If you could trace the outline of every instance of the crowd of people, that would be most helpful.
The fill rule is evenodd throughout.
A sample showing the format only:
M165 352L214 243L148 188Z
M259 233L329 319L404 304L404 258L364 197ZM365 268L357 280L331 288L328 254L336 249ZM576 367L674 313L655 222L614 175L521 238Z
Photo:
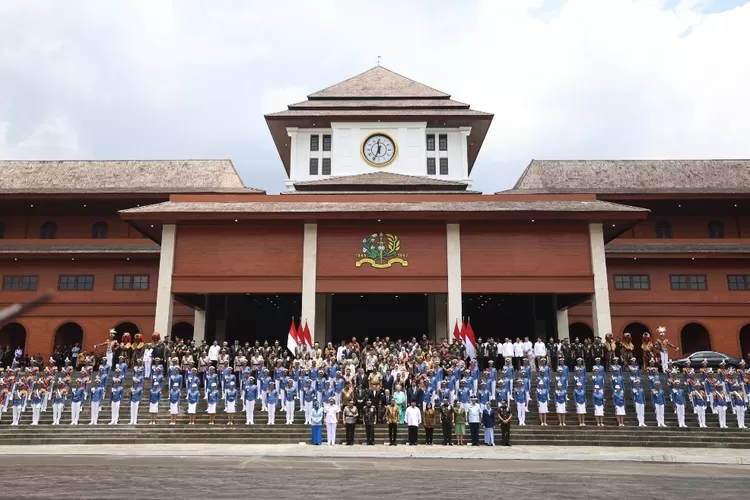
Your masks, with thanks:
M83 405L90 403L91 425L97 425L100 407L108 402L111 410L110 426L119 424L120 406L124 401L130 408L129 425L137 425L140 404L148 405L149 424L156 424L163 400L167 401L171 425L176 425L178 415L187 413L187 425L195 425L199 404L208 413L209 425L215 425L217 412L226 413L225 425L235 425L235 413L244 413L244 424L254 426L257 407L266 414L266 424L274 426L277 407L285 416L285 424L294 424L295 409L304 413L304 423L311 426L312 443L321 444L324 423L328 444L335 444L337 423L346 425L346 444L353 444L356 425L364 424L367 444L374 442L374 425L388 424L390 444L396 444L399 427L407 426L408 443L416 445L420 427L424 429L424 442L432 444L435 426L441 427L444 445L464 444L467 423L471 444L480 445L480 431L484 428L484 444L494 445L494 428L499 424L503 434L502 444L508 444L511 419L525 427L527 410L535 404L540 426L548 426L548 413L555 413L557 426L567 426L566 413L575 413L578 426L585 426L591 409L597 426L604 426L605 401L611 402L618 425L623 427L626 408L633 408L639 426L645 426L645 404L651 402L658 427L665 427L665 406L672 406L679 427L685 427L685 408L691 408L703 428L707 409L718 415L719 426L726 429L728 408L736 415L737 427L744 428L744 416L750 396L750 371L744 363L737 369L722 367L715 372L706 365L676 369L669 360L669 343L663 338L651 343L650 336L644 336L641 360L635 358L629 334L616 340L609 336L589 342L509 340L478 340L475 359L467 359L464 345L459 341L431 343L426 336L419 340L364 339L299 349L292 353L277 342L197 344L193 341L163 341L157 333L147 343L141 334L118 336L113 330L108 340L89 351L76 351L76 362L66 356L60 369L53 358L47 366L22 367L15 362L0 374L0 415L12 408L14 426L28 407L32 408L32 425L38 425L41 413L52 407L52 425L60 425L64 408L70 408L70 424L77 426Z

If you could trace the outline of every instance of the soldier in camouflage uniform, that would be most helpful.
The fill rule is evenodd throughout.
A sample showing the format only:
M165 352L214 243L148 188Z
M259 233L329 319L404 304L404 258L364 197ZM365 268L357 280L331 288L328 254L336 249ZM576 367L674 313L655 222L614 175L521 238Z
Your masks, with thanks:
M501 445L506 446L510 446L510 427L512 416L509 407L508 409L507 401L503 400L500 405L497 411L497 420L499 421L501 429Z

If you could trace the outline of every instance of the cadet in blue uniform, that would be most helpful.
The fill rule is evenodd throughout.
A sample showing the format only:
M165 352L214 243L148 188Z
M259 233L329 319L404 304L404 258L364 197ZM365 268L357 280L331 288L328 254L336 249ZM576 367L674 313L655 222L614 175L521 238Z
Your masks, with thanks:
M735 410L737 421L738 428L742 429L746 429L745 422L745 413L746 409L745 404L745 398L743 394L738 387L729 394L732 403Z
M161 398L161 386L158 382L154 382L151 388L149 395L149 410L150 420L149 425L156 425L156 422L158 415Z
M83 386L83 381L80 379L77 380L77 387L73 391L71 395L71 421L70 425L78 425L78 422L85 394Z
M179 413L179 405L181 394L180 383L176 381L172 383L172 387L169 392L169 405L170 421L170 425L176 425L176 419Z
M687 427L685 424L685 395L684 391L681 386L679 379L675 379L673 388L672 389L671 398L672 402L675 407L675 411L677 416L678 423L678 427Z
M104 400L105 393L105 389L100 378L95 379L95 386L91 388L91 404L90 408L91 412L91 420L89 425L97 425L101 405Z
M268 413L268 418L267 425L274 425L275 423L276 406L278 399L278 394L276 390L274 382L270 382L269 387L265 394L266 404L266 409ZM313 395L314 393L312 390L311 392Z
M199 401L200 397L198 382L196 380L191 386L188 390L187 395L188 409L189 421L189 425L195 425L195 421L198 401Z
M130 403L130 420L129 425L137 425L139 405L142 400L143 394L143 390L139 381L136 379L133 386L130 391L130 395L129 399Z
M566 426L566 409L567 393L564 387L563 381L558 380L557 385L555 392L555 398L556 412L559 426ZM561 368L563 367L558 367L558 372Z
M645 420L645 396L644 391L641 386L641 382L639 378L638 378L633 381L634 386L632 390L633 394L633 400L636 412L639 427L646 427Z
M41 413L42 403L46 396L47 391L43 388L45 384L41 380L35 383L36 387L32 391L30 398L31 399L32 413L32 425L37 425L40 418Z
M312 404L316 397L316 392L312 384L313 384L312 380L307 379L305 387L302 390L303 408L305 416L305 424L309 424L310 414L312 408Z
M597 384L594 387L594 391L592 394L592 402L594 406L594 415L596 420L597 426L603 426L604 406L604 393L601 385Z
M693 403L693 407L697 417L699 427L703 428L707 427L705 422L706 408L706 397L704 391L700 390L693 390L690 395Z
M549 399L549 392L543 380L539 380L537 384L536 397L540 422L540 426L547 426L548 405ZM501 401L507 399L504 397L497 400Z
M244 398L245 404L244 402L246 417L246 425L254 425L254 413L256 402L258 398L258 387L255 381L254 377L249 377L249 385L245 389Z
M523 384L519 379L516 384L516 388L514 392L514 399L516 403L517 409L517 413L520 426L525 426L525 417L527 408L526 389Z
M613 401L615 408L615 413L617 420L618 426L624 426L625 406L625 396L620 385L615 385L613 395Z
M20 381L16 383L11 395L13 410L13 421L11 425L18 426L20 421L23 405L26 399L27 395L23 382Z
M584 388L582 382L577 382L574 391L574 400L576 407L576 413L578 418L579 426L585 426L586 406L586 392Z
M654 406L657 424L657 427L666 427L664 421L664 417L665 397L664 392L661 387L661 382L657 379L654 383L654 388L652 391L652 402Z
M119 378L115 377L113 380L113 385L110 396L111 408L111 420L109 425L117 425L119 420L119 415L120 407L123 397L124 390L120 383L121 382Z
M227 413L228 419L227 425L234 425L234 418L236 410L236 403L238 395L238 392L236 388L236 384L234 380L229 382L229 388L225 392L225 412Z
M207 412L209 415L209 425L214 425L215 421L216 412L216 408L220 396L217 382L212 382L207 393Z
M316 399L313 403L313 409L311 413L311 441L313 445L322 445L322 433L323 411L320 406Z
M719 383L716 387L714 395L714 405L717 411L719 423L719 427L723 429L727 428L726 422L727 400L726 395L723 384Z
M53 421L52 425L59 425L63 409L65 404L67 391L63 382L59 382L53 384L52 398L53 414ZM10 393L7 397L11 397Z
M295 399L296 390L294 386L294 381L290 378L287 383L284 393L284 403L286 414L286 424L289 425L293 424L294 417L294 413ZM333 395L333 390L329 380L327 384L328 390Z

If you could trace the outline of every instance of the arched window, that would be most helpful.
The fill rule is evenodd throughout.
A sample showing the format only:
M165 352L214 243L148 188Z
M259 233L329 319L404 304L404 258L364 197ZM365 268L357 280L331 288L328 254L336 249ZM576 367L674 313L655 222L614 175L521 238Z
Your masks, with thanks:
M656 238L663 239L672 239L672 229L671 224L665 221L658 221L655 226Z
M108 224L103 221L98 221L93 224L92 229L92 239L104 239L108 238Z
M53 222L49 221L42 224L40 228L40 239L56 239L57 225Z
M1 220L0 222L0 239L3 239L5 236L5 229L6 229L4 224Z
M714 220L708 224L708 228L709 238L720 239L725 237L725 229L724 224L719 221Z

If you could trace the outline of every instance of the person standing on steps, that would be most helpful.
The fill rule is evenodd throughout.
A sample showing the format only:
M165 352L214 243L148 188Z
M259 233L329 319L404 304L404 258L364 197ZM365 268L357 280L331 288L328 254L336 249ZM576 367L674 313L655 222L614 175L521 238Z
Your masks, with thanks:
M244 389L244 402L246 418L246 425L254 425L254 414L257 398L258 400L258 389L254 377L250 376L248 380L249 382Z
M129 399L130 405L130 418L129 425L137 425L139 405L142 400L143 394L143 390L140 383L139 379L135 379L133 383L134 384L130 391L130 395Z
M699 428L705 428L706 426L705 420L706 410L706 397L704 391L699 389L694 389L690 394L690 398L692 402L694 410L697 416L698 424Z
M46 391L43 387L43 381L38 381L35 388L34 388L30 397L31 401L32 413L32 425L38 425L41 413L42 403L46 395Z
M500 423L501 429L501 444L504 446L511 446L510 441L510 429L511 425L512 415L510 411L506 400L502 400L498 409L497 417Z
M613 401L615 408L615 414L617 419L617 423L619 427L624 427L624 417L626 412L625 407L625 395L620 385L616 385L613 395Z
M661 387L660 381L656 380L654 383L654 387L652 391L652 396L651 396L654 407L657 425L657 427L667 427L664 422L665 397L664 392Z
M417 400L413 399L411 402L409 407L407 407L404 418L405 422L408 427L408 441L410 446L416 446L418 439L418 430L422 420L421 412L417 405Z
M461 446L465 445L464 440L466 421L466 411L460 403L458 399L454 400L453 413L453 420L455 427L454 429L456 437L457 445Z
M156 425L159 409L161 398L161 386L158 382L154 382L149 393L149 412L150 420L149 425Z
M436 413L433 407L432 403L427 403L425 408L423 417L424 421L425 433L425 443L428 445L433 445L433 441L434 431L436 423Z
M634 381L633 396L633 400L635 407L638 424L639 427L646 427L645 420L645 396L643 388L641 386L641 382L639 378Z
M597 384L594 387L594 391L592 394L592 400L594 407L594 414L597 426L604 426L603 420L604 414L604 393L601 386Z
M78 425L78 422L84 398L85 392L82 379L78 379L77 383L77 387L73 391L71 397L71 421L70 425Z
M675 379L673 389L672 387L671 399L674 406L677 417L678 427L682 428L687 427L685 424L685 395L684 391L681 386L679 379Z
M101 405L104 400L105 392L101 379L96 377L94 387L91 388L90 408L91 414L91 419L89 425L98 425L98 418Z
M293 424L294 419L294 415L295 399L297 391L294 385L294 381L290 378L288 381L284 391L284 404L286 415L286 424L289 425Z
M346 445L351 446L354 444L354 437L357 421L359 417L359 413L354 400L350 400L348 405L344 408L343 417L346 433Z
M540 426L547 426L548 405L549 399L549 392L543 380L539 380L537 385L536 396L537 403L540 422Z
M565 390L561 381L557 381L557 388L555 394L556 412L559 426L566 426L566 408L567 394Z
M225 392L225 396L224 400L225 410L228 420L226 425L234 425L234 418L236 411L236 403L238 395L238 392L236 388L236 384L233 380L229 382L229 386Z
M472 396L471 401L467 409L467 418L469 423L471 438L471 446L479 446L479 429L482 418L482 407L478 404L476 396Z
M320 407L319 403L316 399L313 403L313 407L310 418L311 422L311 443L314 445L322 445L322 426L324 415L323 411Z
M219 397L219 393L218 386L217 382L212 382L207 393L207 412L209 416L209 425L215 425L216 408L218 403Z
M121 403L123 399L124 394L124 390L122 386L119 378L115 377L113 380L113 386L110 395L111 420L108 425L117 425L119 420L119 415Z
M438 412L442 429L443 441L444 446L448 445L452 447L453 411L450 405L448 396L443 396L442 405L439 407Z
M488 446L494 446L494 428L496 420L496 415L495 411L492 407L492 403L491 402L484 407L482 414L482 422L485 430L484 433L484 444Z
M337 424L339 419L340 407L335 404L335 399L331 398L324 409L326 425L327 441L327 445L334 446L336 443L336 432Z
M267 424L270 425L275 425L276 408L279 397L275 386L275 382L270 382L269 389L265 392L266 405L266 409L268 417Z
M189 425L195 425L196 413L197 408L197 404L200 398L200 394L197 381L190 385L190 387L187 394Z
M576 412L579 424L580 428L581 427L585 426L586 408L586 393L581 382L577 382L576 387L574 390L574 400L576 407Z
M178 382L174 382L169 392L169 405L170 421L170 425L176 425L176 419L179 414L179 405L181 394L180 385Z
M389 442L390 446L396 446L397 442L397 427L399 422L400 416L400 410L396 403L395 399L392 398L389 405L385 408L385 420L388 425L389 429Z
M373 404L372 400L368 399L364 408L363 409L363 414L362 418L365 426L366 432L366 439L367 445L374 445L374 428L377 421L377 410Z

